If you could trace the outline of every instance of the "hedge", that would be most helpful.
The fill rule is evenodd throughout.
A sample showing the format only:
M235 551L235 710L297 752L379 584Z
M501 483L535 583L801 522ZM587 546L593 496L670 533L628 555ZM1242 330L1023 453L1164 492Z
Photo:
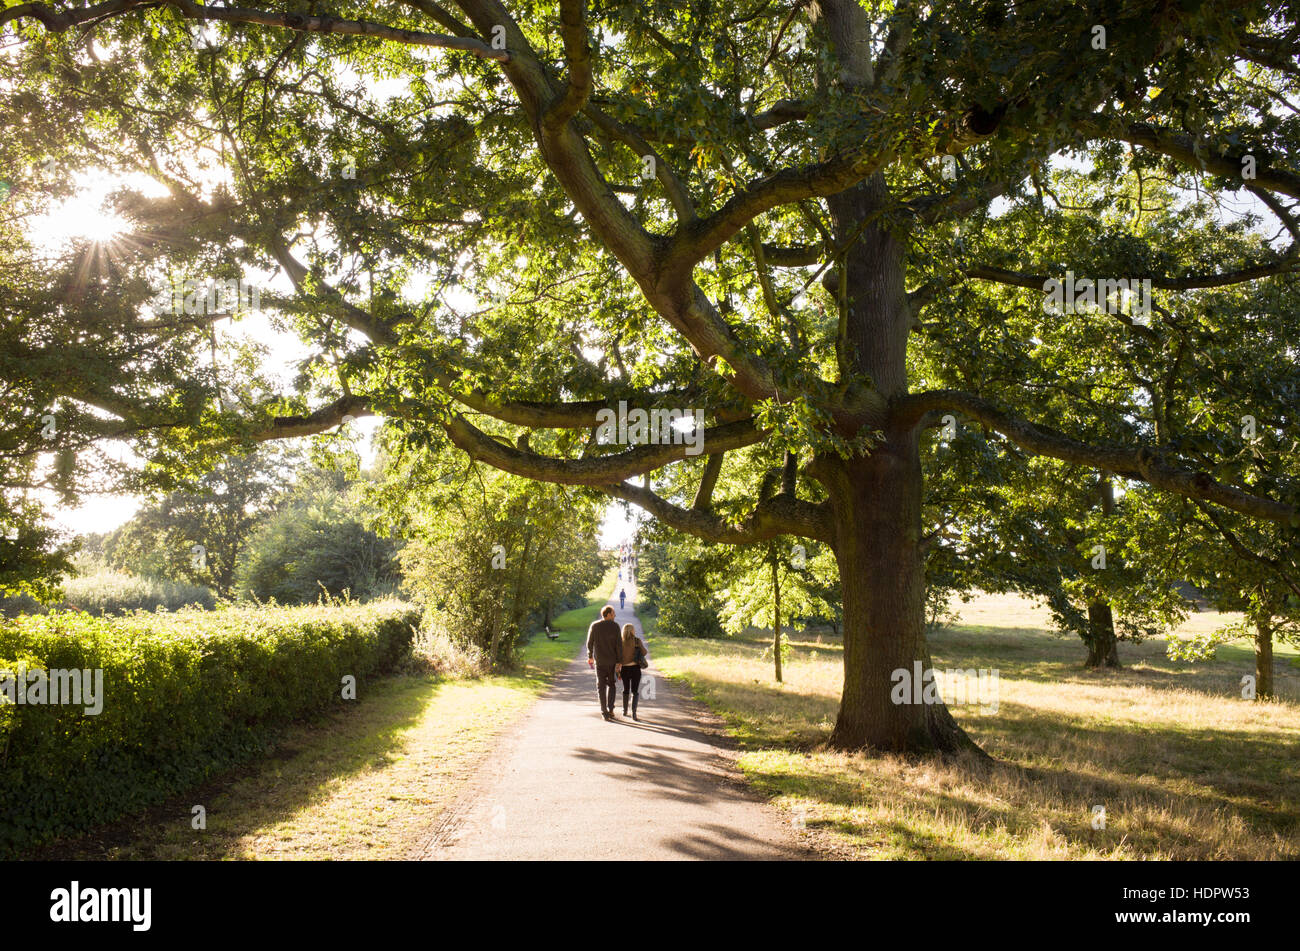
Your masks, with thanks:
M62 583L63 597L61 602L47 606L26 595L0 599L0 613L9 617L63 610L82 611L94 615L119 615L137 610L154 611L161 609L172 611L191 606L213 609L218 598L212 589L179 581L141 577L110 569L103 569L92 573L68 578Z
M60 612L0 622L0 671L43 669L103 669L103 710L88 716L80 706L0 701L0 856L11 855L55 836L80 830L146 807L199 782L218 771L266 752L278 726L349 702L342 698L344 675L354 675L358 684L393 667L408 651L419 611L401 602L294 607L255 606L96 618L84 613Z

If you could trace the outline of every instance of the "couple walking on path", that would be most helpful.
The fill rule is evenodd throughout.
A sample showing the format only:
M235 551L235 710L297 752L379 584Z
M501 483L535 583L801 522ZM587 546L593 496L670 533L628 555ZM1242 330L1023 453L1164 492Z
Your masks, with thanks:
M648 652L633 624L629 623L620 628L615 618L616 612L612 605L606 605L601 612L601 618L590 625L587 640L588 665L596 670L602 715L606 721L616 721L615 706L618 679L623 682L623 715L628 717L630 701L632 719L636 721L642 669L648 666ZM624 597L624 592L620 590L620 602Z
M788 817L762 802L732 765L732 744L723 740L720 726L679 687L657 677L654 663L641 673L641 699L653 703L653 723L618 720L625 728L612 731L597 725L590 708L591 670L585 669L583 651L573 644L577 655L530 711L510 725L474 779L439 821L436 833L420 854L438 860L559 860L800 859L812 857ZM635 611L639 597L634 572L627 572L607 593L620 645L624 623L644 631ZM602 709L612 713L614 669L624 661L604 639L592 638L589 649L593 667L598 657L609 672L602 685ZM626 608L619 612L617 594L626 583ZM632 681L640 667L634 662L622 668Z

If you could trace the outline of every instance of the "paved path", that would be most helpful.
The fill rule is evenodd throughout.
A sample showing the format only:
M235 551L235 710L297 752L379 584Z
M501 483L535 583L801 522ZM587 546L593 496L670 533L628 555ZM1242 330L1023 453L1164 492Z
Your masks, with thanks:
M702 721L702 708L658 676L650 642L650 668L644 671L638 723L621 717L622 686L619 682L618 721L608 724L600 715L594 671L587 668L585 648L524 717L502 740L458 803L449 810L423 858L456 860L707 859L808 859L816 856L800 843L790 824L746 787L719 745L717 727ZM634 613L635 584L625 579L629 603L616 620L641 627ZM654 677L654 699L645 698L646 678ZM618 584L610 600L618 605Z

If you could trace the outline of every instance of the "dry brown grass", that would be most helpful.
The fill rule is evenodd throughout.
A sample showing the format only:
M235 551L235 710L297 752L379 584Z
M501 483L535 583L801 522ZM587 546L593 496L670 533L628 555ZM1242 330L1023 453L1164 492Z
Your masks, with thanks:
M961 607L962 622L930 638L935 665L999 669L999 711L991 716L974 707L954 708L954 716L996 761L994 766L839 753L822 748L838 707L842 660L838 640L825 634L797 639L784 686L775 683L765 635L723 642L655 638L656 664L689 682L698 695L726 717L742 748L740 764L748 776L830 849L854 858L929 858L1300 859L1300 670L1293 650L1277 649L1278 703L1242 701L1239 678L1255 669L1249 646L1224 646L1212 662L1197 665L1166 660L1163 641L1120 645L1124 671L1089 672L1082 669L1083 645L1045 632L1045 612L1023 599L984 597ZM1093 806L1105 806L1105 828L1093 829ZM1197 629L1212 629L1219 620L1201 615L1193 621Z

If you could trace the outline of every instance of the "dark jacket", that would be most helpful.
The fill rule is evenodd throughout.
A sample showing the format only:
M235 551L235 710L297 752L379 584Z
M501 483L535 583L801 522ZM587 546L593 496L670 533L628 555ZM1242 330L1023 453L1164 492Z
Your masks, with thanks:
M590 625L587 641L588 658L595 660L597 666L612 666L621 662L622 646L620 625L614 620L601 618Z

